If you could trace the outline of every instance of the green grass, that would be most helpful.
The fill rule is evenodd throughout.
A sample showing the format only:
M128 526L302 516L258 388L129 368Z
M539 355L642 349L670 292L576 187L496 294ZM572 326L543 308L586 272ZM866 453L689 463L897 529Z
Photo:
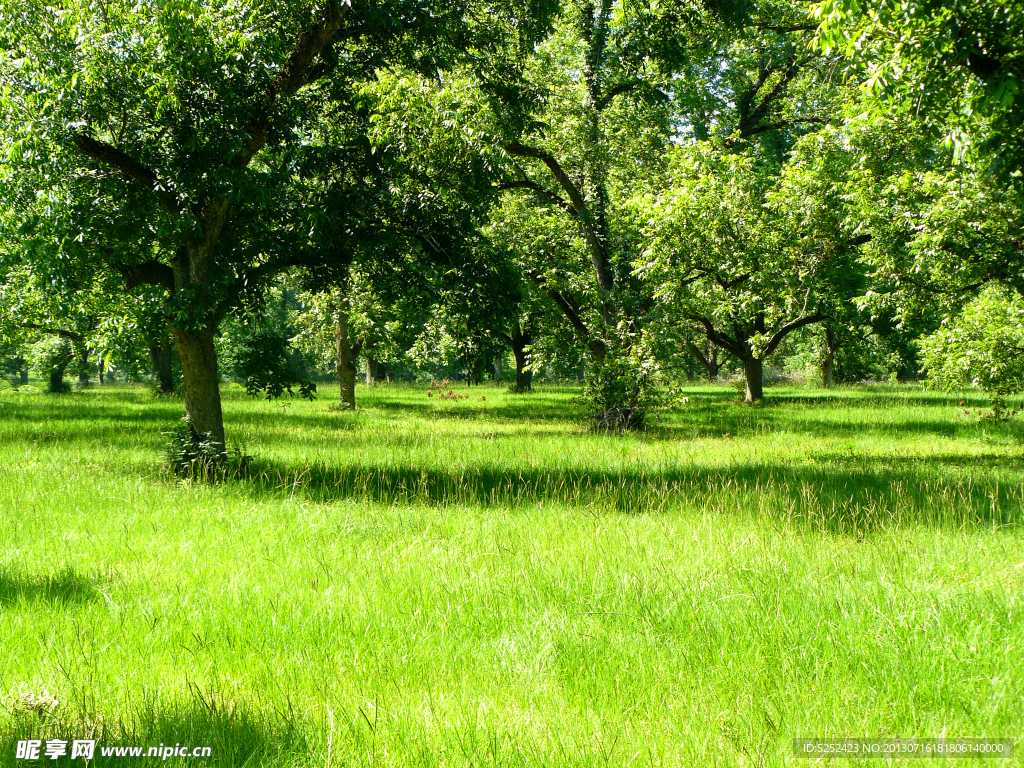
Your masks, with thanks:
M0 392L0 765L13 765L16 740L94 735L103 745L210 745L213 756L195 764L223 766L739 766L812 765L793 757L791 739L800 737L1021 737L1024 730L1024 424L980 421L956 408L959 399L981 408L982 398L942 396L912 386L839 389L771 388L765 407L742 407L731 389L695 387L688 403L644 435L604 436L585 432L573 390L552 388L522 397L484 386L456 404L429 399L424 389L386 386L360 391L361 411L330 411L331 392L315 403L251 401L235 386L224 391L228 432L254 457L250 477L214 486L177 482L161 468L163 435L180 415L181 402L156 400L142 389L106 388L60 396ZM1012 761L974 761L981 765L1023 765L1024 745Z

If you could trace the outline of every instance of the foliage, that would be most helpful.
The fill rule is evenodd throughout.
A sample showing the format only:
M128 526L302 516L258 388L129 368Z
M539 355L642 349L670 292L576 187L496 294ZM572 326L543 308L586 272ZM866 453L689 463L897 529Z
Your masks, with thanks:
M61 394L70 391L70 387L64 379L64 374L67 368L74 358L74 352L71 342L65 338L56 336L42 338L30 347L29 356L33 363L34 370L39 374L45 377L50 377L49 392L53 394Z
M228 451L209 433L199 433L186 415L171 432L164 433L168 438L165 448L166 465L177 476L187 480L196 480L206 482L222 481L229 476L236 479L246 476L252 461L252 456L239 446Z
M629 329L624 325L617 330L629 343L614 342L605 358L590 362L587 376L584 381L582 396L597 429L616 431L644 429L662 401L659 385L658 366L648 346L641 340L629 339Z
M1024 390L1024 298L997 286L989 286L970 302L957 317L921 342L929 384L949 390L956 390L968 385L979 387L987 393L997 418L1006 413L1006 397Z
M867 92L875 98L873 116L886 121L894 114L927 116L934 129L946 136L959 158L969 154L973 143L980 142L980 148L994 160L1000 176L1019 179L1024 166L1024 103L1021 99L1021 84L1024 80L1024 3L1016 0L825 0L812 7L811 16L819 25L815 44L826 52L839 52Z
M888 313L901 322L931 315L940 319L952 317L978 288L993 281L1017 290L1024 288L1024 254L1019 247L1024 235L1024 191L1003 183L980 163L954 162L949 152L936 147L913 121L894 119L869 123L857 120L846 129L850 154L858 159L849 170L844 194L849 216L863 242L861 260L874 276L860 302L877 314Z
M828 320L845 319L860 283L852 237L844 221L840 190L845 158L840 135L827 130L801 141L780 170L760 162L753 156L724 152L710 141L674 150L668 184L657 194L638 195L631 204L646 247L634 264L637 274L651 283L665 321L663 328L678 349L696 333L743 362L747 369L747 399L760 399L760 365L795 330Z
M293 387L298 389L300 396L306 399L315 399L316 384L312 382L303 353L294 347L290 339L297 333L292 323L297 310L302 306L300 298L287 285L279 282L264 293L259 304L250 307L247 313L237 318L228 318L216 343L223 371L227 376L242 382L250 396L257 397L262 393L269 400L276 400L286 392L293 396Z
M284 337L273 331L258 331L248 335L243 339L236 339L237 346L231 349L225 360L225 371L241 380L249 396L256 397L263 393L267 400L278 399L286 392L293 396L293 386L297 388L302 398L312 400L316 397L316 384L309 379L301 360Z
M227 460L227 453L223 445L213 439L211 433L199 433L188 418L184 417L172 431L167 434L166 459L168 467L177 475L189 479L209 480L217 478L222 472Z
M54 276L99 268L120 279L122 290L151 284L164 290L164 313L180 351L187 410L198 426L223 440L213 339L222 321L281 274L297 267L329 275L351 262L351 250L372 240L380 229L357 221L388 188L393 167L368 139L372 99L361 88L391 68L431 74L461 58L501 57L504 42L526 47L546 29L553 2L535 0L525 9L517 2L387 0L377 3L297 0L274 10L259 2L217 4L108 2L99 11L90 0L74 0L57 8L35 1L0 5L0 191L6 208L0 222L22 258ZM412 206L403 223L424 239L428 232L408 226L418 210L415 196L395 195Z

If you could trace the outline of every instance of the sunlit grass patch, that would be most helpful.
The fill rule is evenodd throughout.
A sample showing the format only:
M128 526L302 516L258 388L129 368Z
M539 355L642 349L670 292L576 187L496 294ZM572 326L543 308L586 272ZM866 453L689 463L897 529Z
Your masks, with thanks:
M553 388L520 398L493 387L472 388L470 399L437 404L416 386L359 388L360 411L332 412L328 401L268 403L225 388L228 438L255 456L248 476L217 484L179 480L161 467L164 434L180 418L181 402L154 399L144 391L104 388L59 397L5 392L0 399L0 743L0 764L13 766L16 740L97 734L109 744L206 743L214 749L203 765L359 765L789 765L795 736L1012 737L1022 731L1024 571L1022 425L964 420L955 398L906 387L838 389L772 388L766 407L746 408L726 388L694 387L688 404L639 435L597 435L585 430L574 390ZM41 712L17 703L45 695L59 703Z

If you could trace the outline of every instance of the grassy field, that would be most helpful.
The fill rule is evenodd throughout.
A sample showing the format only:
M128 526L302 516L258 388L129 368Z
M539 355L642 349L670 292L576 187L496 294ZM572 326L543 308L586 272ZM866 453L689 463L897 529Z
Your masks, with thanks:
M525 397L482 386L461 402L437 402L421 388L385 386L358 392L362 407L356 414L332 411L330 392L316 403L251 401L235 387L225 389L228 435L254 457L250 476L214 486L176 481L161 468L162 445L183 407L139 389L105 388L59 396L0 392L0 765L14 765L18 739L96 738L101 745L209 745L212 755L194 763L221 766L762 766L815 764L793 756L793 737L1023 737L1024 733L1024 424L985 422L956 408L959 399L908 386L822 390L775 387L762 407L743 407L730 388L694 387L689 402L642 435L602 436L585 432L573 390L550 388ZM1010 761L957 760L956 765L1024 765L1024 745ZM112 757L103 765L155 764Z

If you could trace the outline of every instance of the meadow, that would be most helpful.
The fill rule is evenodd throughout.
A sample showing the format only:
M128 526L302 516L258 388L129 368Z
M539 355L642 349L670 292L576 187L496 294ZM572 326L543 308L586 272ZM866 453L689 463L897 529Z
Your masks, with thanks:
M314 402L250 400L237 386L224 387L227 433L252 458L247 474L218 484L180 481L163 468L163 446L182 410L181 401L154 398L144 387L109 386L57 396L7 389L0 402L0 765L28 765L14 758L17 740L95 738L101 745L209 745L211 757L169 763L220 766L763 766L820 764L793 756L794 737L1020 738L1024 729L1024 422L980 420L981 396L937 394L912 385L838 388L772 387L763 406L743 406L729 387L694 386L684 403L642 434L604 435L588 431L574 389L551 387L520 397L495 386L475 387L458 403L429 398L424 387L389 385L358 389L359 411L332 411L333 390ZM956 760L957 765L1023 765L1024 745L1011 760ZM154 759L101 758L94 765L154 765ZM842 760L831 765L878 765L880 760Z

